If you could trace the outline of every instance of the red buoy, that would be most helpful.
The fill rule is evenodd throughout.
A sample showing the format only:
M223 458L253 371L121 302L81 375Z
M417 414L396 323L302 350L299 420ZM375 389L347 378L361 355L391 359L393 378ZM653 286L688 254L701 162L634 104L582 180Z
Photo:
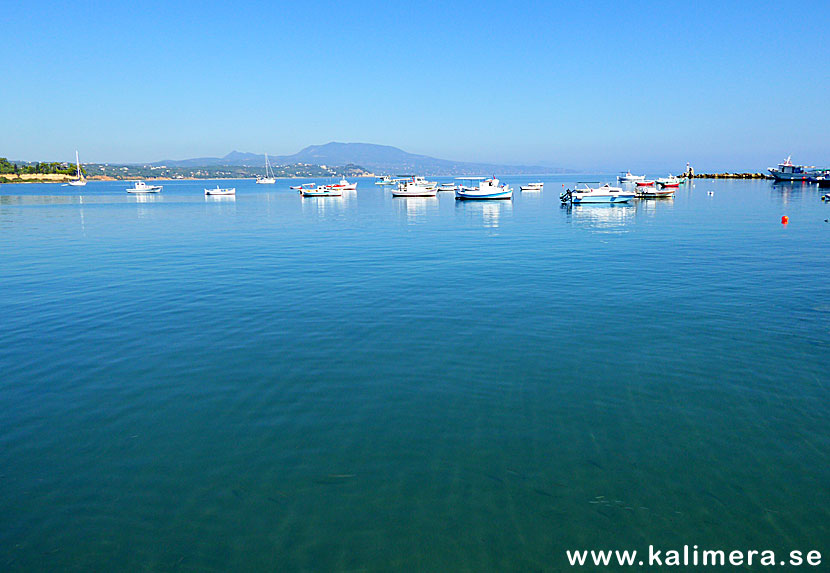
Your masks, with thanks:
M784 225L788 224L788 216L782 216L781 223Z

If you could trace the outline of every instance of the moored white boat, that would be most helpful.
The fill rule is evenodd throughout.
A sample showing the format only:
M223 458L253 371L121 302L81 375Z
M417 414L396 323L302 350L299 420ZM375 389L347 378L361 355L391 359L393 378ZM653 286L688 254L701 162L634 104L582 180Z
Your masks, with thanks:
M529 183L525 185L520 186L520 190L523 192L527 192L542 191L544 183L540 182L535 183Z
M435 186L430 187L413 181L409 181L404 183L399 184L397 188L392 190L392 195L396 197L436 197L438 190Z
M571 202L572 204L595 203L620 203L627 202L635 197L635 193L618 187L613 187L607 183L601 186L596 187L592 187L589 182L578 182L573 190L568 189L559 197L563 203Z
M617 180L621 183L642 181L645 180L645 175L634 175L629 171L622 172L618 175Z
M454 182L449 182L447 183L441 183L437 188L438 191L449 191L454 192L457 188L457 187Z
M313 187L304 185L300 192L303 197L338 197L342 196L343 190L342 188L334 188L331 186L315 186Z
M659 178L655 180L657 186L662 187L670 187L677 188L683 182L678 178L671 175L666 178Z
M397 184L404 183L408 181L411 181L419 185L426 187L437 187L438 183L435 181L427 181L425 177L416 175L400 175L393 181Z
M395 183L391 178L390 176L386 175L376 178L375 185L379 185L383 186L388 185L394 185Z
M646 198L655 198L670 197L674 195L676 188L670 187L657 187L651 186L649 187L636 187L635 193L637 197Z
M136 181L133 187L125 190L129 193L159 193L162 189L162 185L148 185L143 181Z
M236 195L236 188L221 188L217 185L216 189L204 189L205 195L222 196Z
M87 182L82 172L80 167L78 155L78 151L76 149L76 179L68 182L68 185L73 186L85 186Z
M507 200L512 199L513 190L507 185L500 185L499 180L494 177L490 178L459 178L463 183L455 190L456 195L455 198L459 200ZM470 186L464 185L464 181L470 182Z
M265 177L257 177L256 182L258 184L274 184L276 181L269 163L267 153L265 155Z

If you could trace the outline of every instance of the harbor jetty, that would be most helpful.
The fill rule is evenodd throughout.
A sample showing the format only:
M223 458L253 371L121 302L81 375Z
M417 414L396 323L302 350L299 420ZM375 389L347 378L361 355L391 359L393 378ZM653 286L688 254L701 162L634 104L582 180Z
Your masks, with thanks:
M705 174L703 173L686 175L690 178L707 179L773 179L773 177L767 174L759 173L730 173L719 173Z

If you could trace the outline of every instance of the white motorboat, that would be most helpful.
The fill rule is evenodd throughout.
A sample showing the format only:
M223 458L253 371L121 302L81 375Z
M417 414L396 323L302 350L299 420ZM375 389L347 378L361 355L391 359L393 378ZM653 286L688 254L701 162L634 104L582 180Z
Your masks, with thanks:
M379 185L383 186L390 185L395 185L395 183L390 176L386 175L377 178L374 185Z
M257 177L256 182L258 184L273 184L277 182L269 163L267 153L265 155L265 177Z
M645 175L634 175L629 171L621 172L617 177L618 182L623 183L631 182L634 183L645 180Z
M68 182L68 185L73 186L85 186L87 182L82 172L80 167L78 155L78 151L76 149L76 179Z
M221 188L217 185L216 189L204 189L205 195L222 196L236 195L236 188Z
M571 202L572 204L591 203L618 203L627 202L635 197L634 191L626 191L618 187L613 187L607 183L601 186L593 187L590 185L595 182L578 182L573 190L568 189L559 197L563 203Z
M496 200L512 199L513 190L507 185L500 185L497 178L494 177L490 178L457 178L461 180L461 186L455 191L457 200L485 200L498 199ZM464 185L465 180L470 185Z
M135 181L133 188L128 188L125 190L129 193L159 193L162 189L162 185L148 185L143 181Z
M449 183L441 183L437 188L438 191L449 191L454 192L457 188L456 184L452 182L447 182Z
M430 187L414 181L409 181L404 183L399 184L397 188L392 191L392 195L396 197L436 197L438 190L435 186Z
M538 182L536 183L529 183L525 185L520 186L520 190L523 192L534 192L543 190L543 183Z

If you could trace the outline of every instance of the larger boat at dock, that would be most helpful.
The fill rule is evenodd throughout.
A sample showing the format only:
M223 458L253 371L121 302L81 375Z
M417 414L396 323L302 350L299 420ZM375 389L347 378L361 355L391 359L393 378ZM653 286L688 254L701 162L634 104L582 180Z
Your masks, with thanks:
M783 181L802 181L818 176L821 170L814 168L801 165L794 165L791 161L791 156L788 156L786 160L778 165L778 168L767 168L776 180Z

